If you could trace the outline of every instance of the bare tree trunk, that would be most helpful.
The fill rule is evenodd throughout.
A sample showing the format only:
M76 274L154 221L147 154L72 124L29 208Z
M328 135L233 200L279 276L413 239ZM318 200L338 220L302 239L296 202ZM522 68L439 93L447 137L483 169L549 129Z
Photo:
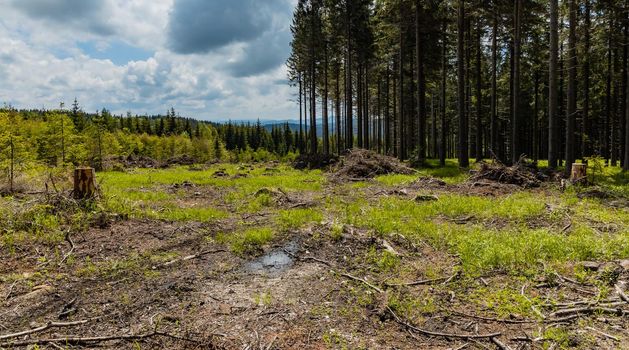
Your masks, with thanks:
M476 122L476 160L481 161L483 157L482 144L482 134L483 136L482 127L482 84L481 61L481 32L482 28L480 18L477 25L476 52Z
M352 101L353 103L352 82L352 57L351 42L352 44L351 22L350 3L347 1L346 13L347 11L347 29L347 52L346 85L345 99L346 109L346 148L349 149L353 148L353 108Z
M576 28L577 24L576 15L576 0L570 0L569 17L570 24L569 33L568 64L568 98L566 120L566 159L565 174L570 176L572 165L576 159L575 154L575 126L577 108L576 73L577 68L576 47Z
M491 98L490 143L491 150L494 155L498 154L497 129L498 125L497 124L497 47L498 25L498 18L497 9L494 3L493 16L492 41L492 67Z
M520 47L521 43L521 0L514 0L514 25L513 78L513 104L512 108L513 118L513 126L511 138L512 146L512 163L516 163L524 152L522 146L522 133L524 132L524 128L519 110L520 80L520 57L521 51Z
M539 142L538 135L539 131L538 129L539 107L539 86L540 80L538 71L535 71L534 78L534 103L533 124L532 147L533 158L534 162L537 162L539 153L539 147L538 149Z
M416 45L415 45L417 65L417 82L418 86L417 91L417 102L418 138L418 157L417 161L421 164L425 160L426 154L426 118L425 114L426 108L425 103L425 87L424 68L422 44L422 36L420 22L420 14L421 4L419 0L415 0L415 23Z
M364 84L363 88L364 94L363 102L364 108L363 119L364 117L363 136L363 144L365 149L370 149L370 136L369 138L370 129L369 125L370 121L369 86L369 65L367 64L364 68Z
M65 145L65 136L64 119L64 115L62 114L60 114L61 122L61 144L62 160L62 164L65 164L66 160Z
M625 131L624 150L624 154L623 171L629 171L629 84L627 84L625 92ZM629 79L629 70L625 71L626 79Z
M299 83L299 104L300 112L299 129L298 142L297 140L299 150L302 155L304 153L303 146L303 131L302 126L303 122L302 107L302 96L303 92L302 81L302 76L300 72L298 77Z
M390 156L391 152L391 132L390 128L391 124L390 109L390 73L389 66L387 63L386 76L386 83L385 112L384 139L384 147L385 145L384 153Z
M465 33L465 2L462 0L458 0L458 19L457 64L457 72L458 80L457 84L458 92L458 109L459 119L458 142L458 156L459 166L463 168L469 167L468 142L468 121L466 113L465 96L465 71L464 67L465 57L465 47L464 43Z
M558 144L559 138L558 134L557 105L558 101L557 78L558 50L558 0L550 0L550 47L549 70L549 90L548 101L549 105L548 120L549 124L548 151L549 168L556 168L558 165Z
M447 135L448 137L446 118L447 98L446 94L447 82L447 23L445 18L442 24L442 47L441 88L441 125L440 140L439 157L441 166L445 166L447 147Z
M398 157L401 159L406 159L406 144L405 129L404 86L404 56L405 52L404 47L404 8L401 2L400 5L399 41L400 48L399 57L399 110L399 148Z
M605 117L604 146L605 148L603 156L606 158L606 162L611 158L610 139L611 117L611 92L612 70L612 46L613 24L612 15L613 13L610 9L610 17L608 45L607 56L607 66L606 89L606 113Z
M584 53L583 76L584 82L583 91L584 95L583 108L581 138L581 154L584 161L587 156L591 155L590 146L590 137L591 139L589 120L590 98L590 41L591 19L591 11L590 0L585 0L585 11L584 46L585 44Z
M9 193L13 193L14 191L14 176L15 154L15 149L13 135L9 135L10 154L10 158L9 179Z
M323 112L323 118L322 122L323 132L323 152L326 156L330 153L329 146L329 136L328 113L328 54L327 43L325 43L324 52L324 89L322 98Z
M341 111L340 88L340 64L337 63L336 68L335 96L336 96L335 104L336 130L336 143L337 153L340 154L342 148L341 137Z

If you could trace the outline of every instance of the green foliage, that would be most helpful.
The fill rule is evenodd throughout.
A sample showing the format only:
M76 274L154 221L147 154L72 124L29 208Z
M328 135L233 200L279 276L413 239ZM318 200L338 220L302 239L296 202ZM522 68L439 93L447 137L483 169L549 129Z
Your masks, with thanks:
M307 225L311 223L320 223L323 219L323 215L319 209L313 208L307 208L303 209L295 209L283 210L279 212L277 219L277 223L281 228L286 229L297 229Z
M274 232L271 228L265 227L260 228L253 228L240 232L232 234L221 233L216 236L216 241L220 243L225 243L229 244L231 249L234 253L242 255L254 253L258 251L266 244L274 238Z

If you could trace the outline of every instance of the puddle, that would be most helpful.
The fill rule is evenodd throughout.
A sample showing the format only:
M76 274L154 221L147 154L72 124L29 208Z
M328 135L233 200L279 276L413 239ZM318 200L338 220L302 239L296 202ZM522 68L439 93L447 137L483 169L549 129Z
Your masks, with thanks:
M294 240L281 247L277 248L254 260L246 264L245 269L247 272L259 274L275 274L280 273L291 267L294 263L294 259L291 254L296 255L299 249L299 244L298 240Z

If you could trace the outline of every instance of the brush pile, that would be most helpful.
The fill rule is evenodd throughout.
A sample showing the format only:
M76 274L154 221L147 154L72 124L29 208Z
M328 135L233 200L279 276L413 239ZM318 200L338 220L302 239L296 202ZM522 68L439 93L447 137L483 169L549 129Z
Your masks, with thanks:
M340 179L352 181L359 181L373 178L380 175L395 174L414 174L415 170L405 165L395 158L379 154L373 151L358 149L352 149L340 161L333 171L334 176Z
M510 184L519 186L523 188L532 188L539 187L541 183L546 177L533 166L525 163L524 159L520 159L517 163L511 166L507 166L497 161L490 163L482 163L480 169L477 171L470 177L469 182L476 183L485 180L506 184Z

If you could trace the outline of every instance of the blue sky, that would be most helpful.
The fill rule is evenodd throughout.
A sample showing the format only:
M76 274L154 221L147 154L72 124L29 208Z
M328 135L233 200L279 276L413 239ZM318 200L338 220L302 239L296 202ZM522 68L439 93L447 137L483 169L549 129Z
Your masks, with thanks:
M85 110L94 111L105 107L117 113L163 113L172 106L182 115L209 120L244 119L295 119L299 110L294 101L294 89L287 85L285 63L290 51L290 23L295 0L0 0L0 103L7 103L19 108L39 107L56 108L63 101L67 107L76 97Z

